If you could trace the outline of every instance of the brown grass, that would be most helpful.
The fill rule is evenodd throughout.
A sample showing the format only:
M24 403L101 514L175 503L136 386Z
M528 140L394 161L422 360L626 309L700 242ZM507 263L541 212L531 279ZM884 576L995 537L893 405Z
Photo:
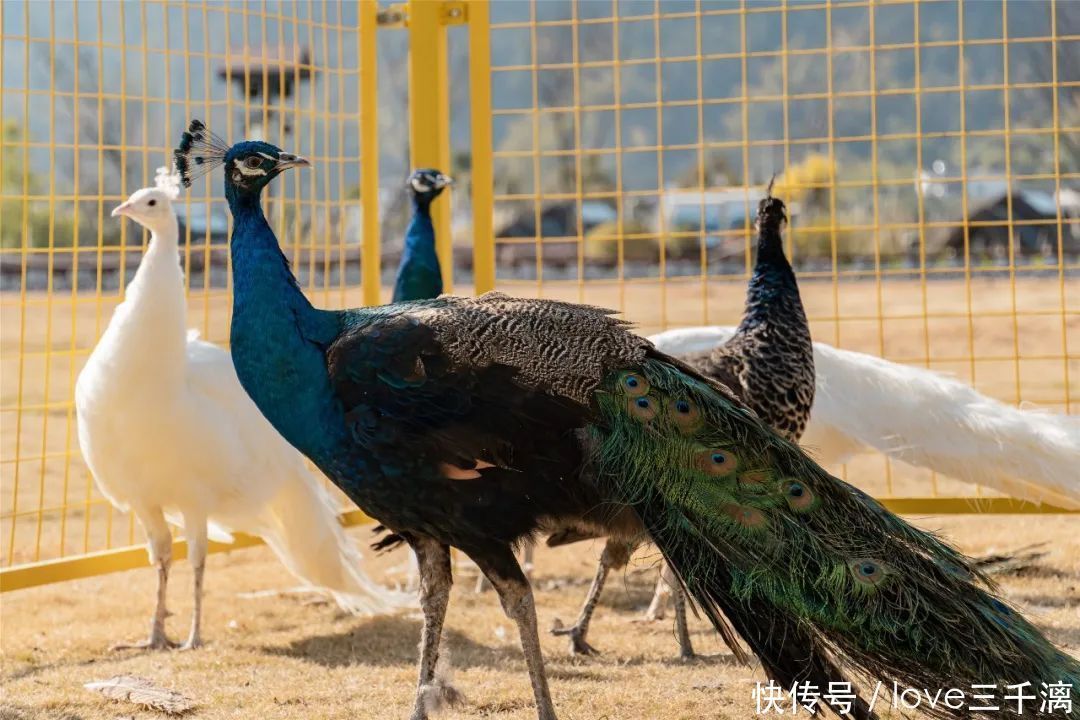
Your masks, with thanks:
M329 604L311 605L294 595L241 599L240 593L292 586L293 580L265 547L209 558L204 634L209 645L194 652L110 654L105 648L113 641L138 637L147 627L153 592L153 572L148 569L12 593L3 596L2 621L3 691L0 718L87 720L154 717L153 713L111 703L82 688L83 683L122 674L142 676L192 697L200 707L191 717L200 719L405 718L411 706L419 622L416 617L355 618L344 616ZM554 697L563 720L610 718L681 719L754 717L751 690L761 671L737 665L716 636L700 620L693 620L693 639L705 660L687 666L679 662L670 620L651 624L634 623L651 596L654 556L646 552L622 575L612 578L593 626L592 639L604 655L583 661L566 657L564 639L543 635ZM1014 549L1027 543L1046 542L1051 554L1035 573L1003 579L1004 594L1074 655L1080 648L1080 522L1074 517L939 518L920 524L942 530L969 553ZM473 595L471 575L462 567L451 603L447 633L456 686L466 694L466 706L441 716L449 720L484 717L525 720L535 717L524 667L513 626L504 617L493 594ZM541 629L546 630L557 617L569 623L575 615L600 546L584 544L555 551L538 549L536 578ZM190 570L179 562L170 591L172 635L183 636L190 614ZM400 552L368 562L376 573L405 559ZM359 542L369 537L367 528L352 530Z

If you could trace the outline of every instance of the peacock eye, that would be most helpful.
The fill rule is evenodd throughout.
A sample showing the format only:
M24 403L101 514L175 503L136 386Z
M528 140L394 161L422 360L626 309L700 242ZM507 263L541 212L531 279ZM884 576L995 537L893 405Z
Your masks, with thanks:
M148 202L148 206L152 207L156 205L156 200L154 199L150 199Z
M247 168L252 169L257 169L261 167L262 163L262 159L258 156L250 156L244 160L244 164Z

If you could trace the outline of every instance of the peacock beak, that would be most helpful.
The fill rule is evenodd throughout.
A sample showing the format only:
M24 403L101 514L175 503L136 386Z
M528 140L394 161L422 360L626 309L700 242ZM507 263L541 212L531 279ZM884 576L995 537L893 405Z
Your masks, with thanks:
M125 202L114 208L111 213L111 217L130 216L131 205L130 201L125 201Z
M279 153L276 170L281 171L296 167L310 167L311 163L304 157L287 153Z
M439 187L443 187L452 186L455 184L455 180L450 176L444 174L440 174L438 180L439 178Z

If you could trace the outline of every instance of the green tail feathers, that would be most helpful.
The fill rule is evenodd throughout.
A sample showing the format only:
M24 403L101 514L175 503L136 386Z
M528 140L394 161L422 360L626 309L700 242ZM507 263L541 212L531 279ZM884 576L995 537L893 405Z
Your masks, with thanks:
M855 488L831 476L700 377L675 362L659 356L609 378L597 398L605 424L593 429L594 461L611 494L635 508L658 547L704 612L722 632L725 616L759 656L770 675L782 685L797 679L827 683L841 678L833 662L840 662L858 679L930 690L958 688L970 693L972 685L1029 683L1036 696L1044 683L1072 683L1073 713L1040 713L1038 700L1023 707L1025 717L1080 717L1080 663L1055 648L1036 628L994 595L992 587L967 558L930 533L916 529ZM967 717L968 713L938 706L930 716Z

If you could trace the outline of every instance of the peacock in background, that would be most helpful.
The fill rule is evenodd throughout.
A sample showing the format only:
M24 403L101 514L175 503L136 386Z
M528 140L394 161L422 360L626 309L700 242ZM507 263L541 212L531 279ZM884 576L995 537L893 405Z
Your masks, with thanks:
M449 546L460 548L491 580L509 617L518 625L540 720L555 719L540 649L533 595L512 551L524 538L560 527L594 525L599 535L651 536L680 582L712 623L734 645L737 632L780 685L878 679L921 688L961 687L1000 680L1080 684L1080 664L1053 646L1036 628L996 596L967 558L933 535L916 529L855 488L827 474L795 445L776 434L721 385L659 351L606 310L556 301L514 299L497 293L338 311L316 310L301 292L261 207L260 192L282 171L310 163L265 142L246 141L229 146L193 120L175 153L184 184L223 164L225 192L234 220L231 249L235 296L230 348L241 383L273 425L367 512L413 548L420 566L424 622L413 720L428 718L428 701L454 696L435 671L451 583ZM849 713L859 719L874 715L861 701ZM967 713L938 706L940 717L965 717Z
M443 291L441 272L435 246L435 235L431 214L431 204L453 180L448 176L435 169L420 169L412 173L407 182L413 213L405 234L403 252L395 281L392 302L397 302L428 299L438 297Z
M974 484L979 484L1019 499L1070 509L1080 509L1080 481L1076 458L1080 457L1080 417L1013 407L982 394L962 382L933 371L901 364L816 341L813 345L816 388L809 423L800 442L823 465L841 464L860 452L873 449L895 459ZM677 356L707 352L728 342L735 332L733 327L714 326L671 330L649 337L659 350Z
M156 187L138 190L112 212L113 217L129 217L152 232L148 248L126 293L79 376L75 394L80 448L100 490L119 510L133 510L147 534L150 558L158 573L156 604L147 640L114 647L163 649L174 646L165 633L166 591L173 544L168 522L183 526L194 575L194 612L185 649L201 645L201 609L208 538L231 543L230 531L242 531L261 536L293 574L309 584L329 590L345 611L372 615L415 603L407 595L391 592L367 577L360 568L361 556L338 523L334 503L297 452L273 429L240 386L229 353L186 331L186 305L183 272L179 263L177 218L171 203L179 192L179 178L160 167Z
M446 187L453 185L454 179L438 170L429 168L413 171L406 183L406 189L410 196L412 216L406 230L403 253L396 275L392 302L433 299L442 294L442 282L441 269L435 246L435 232L431 214L431 205ZM414 590L418 587L419 575L414 556L410 555L407 571L406 588ZM523 548L527 575L532 563L532 543ZM481 573L477 581L477 593L485 590L489 587ZM381 533L384 529L378 526L374 532Z
M757 259L748 287L743 320L727 342L680 358L700 373L732 390L763 421L790 442L797 442L806 425L814 395L814 361L810 333L794 272L784 253L782 231L787 219L784 204L772 195L772 182L759 205L757 219ZM571 627L554 627L553 634L570 636L570 654L592 654L597 651L586 641L588 627L609 571L625 567L636 547L624 538L612 537L606 542L595 576L578 619ZM662 617L662 599L668 586L674 597L677 635L681 658L690 659L694 654L688 629L684 594L665 567L661 572L650 613L652 618ZM581 539L589 534L575 528L549 537L548 545L556 546Z

